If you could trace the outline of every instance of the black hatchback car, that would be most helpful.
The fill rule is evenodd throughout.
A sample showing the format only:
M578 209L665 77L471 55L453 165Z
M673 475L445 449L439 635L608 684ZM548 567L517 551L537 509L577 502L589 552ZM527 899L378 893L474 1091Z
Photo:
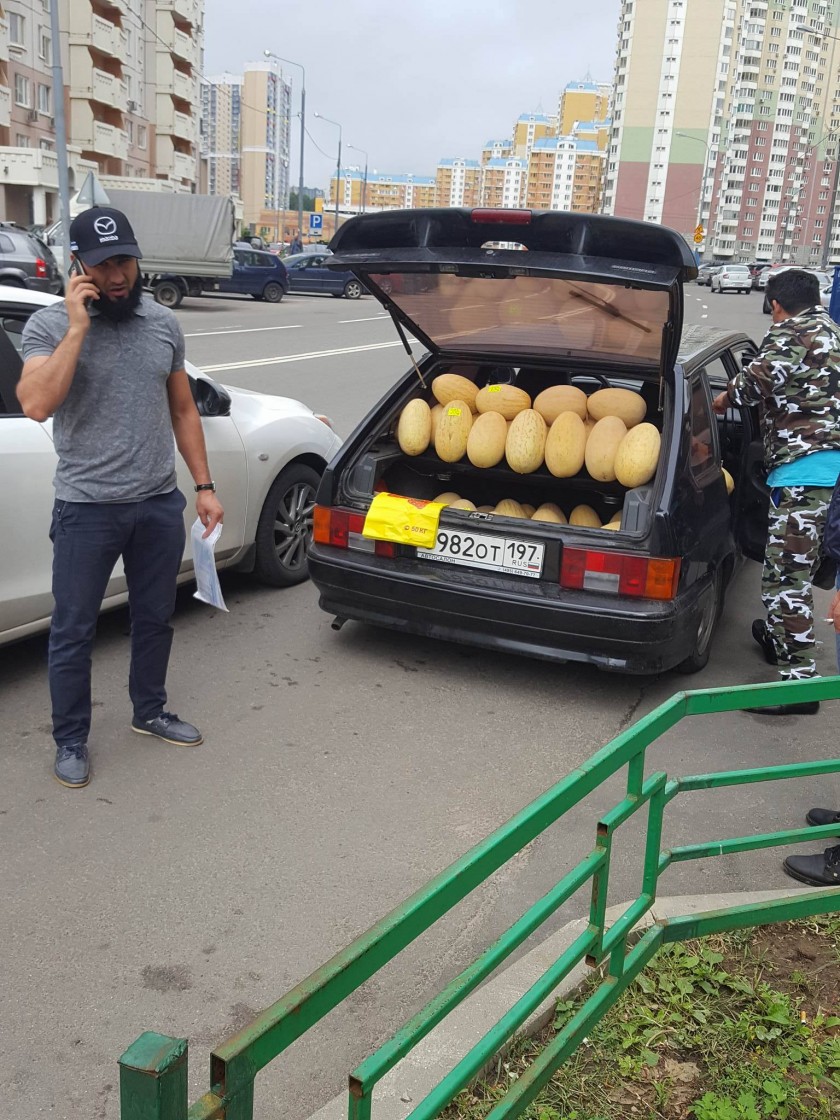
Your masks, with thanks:
M749 409L715 417L711 400L755 347L744 334L699 327L682 331L684 282L697 275L693 256L682 236L663 227L588 214L520 211L418 210L359 216L342 227L331 244L335 268L352 270L389 311L404 342L408 330L429 349L353 432L322 478L309 569L323 609L334 615L403 631L558 661L577 660L619 672L695 671L705 666L728 584L742 555L763 559L768 505L756 419ZM586 410L598 389L619 387L638 395L662 442L654 475L643 485L627 488L616 481L598 481L583 469L572 477L556 477L544 466L517 474L505 461L478 469L469 458L445 462L433 448L406 455L397 440L396 426L404 407L417 397L434 406L431 385L440 373L454 373L493 394L510 385L534 399L549 386L574 386L586 393ZM434 548L422 549L362 535L368 510L381 490L413 500L437 498L443 490L467 499L465 509L442 508ZM528 509L546 502L563 511L554 523L530 519ZM584 504L590 512L590 524L572 524L571 510ZM723 467L735 481L731 497ZM505 560L522 553L528 564Z

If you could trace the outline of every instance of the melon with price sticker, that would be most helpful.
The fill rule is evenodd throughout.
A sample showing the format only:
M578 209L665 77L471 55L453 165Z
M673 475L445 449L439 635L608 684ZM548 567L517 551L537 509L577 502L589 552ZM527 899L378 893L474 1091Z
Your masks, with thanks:
M523 507L519 502L513 499L504 499L498 503L493 512L502 516L517 518L528 519Z
M431 441L432 422L431 409L425 400L418 398L409 402L401 412L397 426L397 441L402 451L409 456L417 456L426 451Z
M622 419L616 416L609 415L597 421L586 442L585 455L585 467L593 479L604 483L616 480L615 462L620 444L627 433L627 429Z
M597 391L588 397L587 403L588 413L596 422L608 416L619 417L624 423L626 428L630 428L641 422L644 418L646 413L646 404L643 398L634 391L618 388L605 388Z
M469 433L472 425L472 414L466 401L455 399L444 406L435 434L435 451L443 461L451 463L459 461L465 455Z
M466 401L471 411L475 411L475 401L478 390L476 385L467 378L457 374L443 374L436 377L432 382L432 392L436 400L443 406L457 400Z
M528 474L537 470L543 463L547 429L546 422L539 412L533 409L525 409L514 418L508 431L505 447L505 456L508 464L515 473Z
M649 423L640 423L630 429L620 442L615 456L614 465L616 479L625 487L634 488L649 482L656 472L659 460L661 443L660 433L654 425Z
M476 408L479 413L498 412L507 420L512 420L522 411L531 407L531 399L528 393L512 385L501 384L487 385L478 392L475 399Z
M569 517L569 524L578 527L583 527L602 528L601 520L595 510L590 506L585 504L581 504L574 508Z
M585 424L577 412L567 411L560 414L551 425L545 443L545 457L546 467L553 476L561 478L572 477L583 468L587 438Z
M560 414L567 411L575 412L583 421L587 417L587 397L585 393L576 387L568 385L556 385L548 388L539 393L534 401L533 406L536 411L540 412L548 425L553 424Z
M467 456L474 467L489 468L497 465L504 458L508 426L503 416L495 411L477 415L472 425L467 442Z

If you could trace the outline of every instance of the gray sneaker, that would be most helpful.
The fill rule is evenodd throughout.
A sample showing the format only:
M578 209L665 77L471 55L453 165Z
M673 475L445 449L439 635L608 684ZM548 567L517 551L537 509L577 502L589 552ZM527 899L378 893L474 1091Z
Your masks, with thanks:
M58 745L54 767L54 775L58 782L69 788L82 788L90 782L90 766L87 743L82 741L77 741Z
M164 711L152 720L140 720L135 717L132 722L131 727L135 732L153 736L173 745L196 746L203 742L203 737L200 731L192 725L179 719L177 715Z

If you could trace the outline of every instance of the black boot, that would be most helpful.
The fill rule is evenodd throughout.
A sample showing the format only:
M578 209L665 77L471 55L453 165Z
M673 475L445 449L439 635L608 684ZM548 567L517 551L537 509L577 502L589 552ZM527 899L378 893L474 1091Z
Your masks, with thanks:
M761 648L766 661L771 665L776 665L778 660L776 650L766 622L760 618L753 621L751 629L752 636Z
M806 822L812 826L819 826L835 824L840 825L840 811L822 808L811 808L806 815Z
M825 849L822 854L789 856L783 863L783 869L790 876L798 881L815 887L840 886L840 846Z

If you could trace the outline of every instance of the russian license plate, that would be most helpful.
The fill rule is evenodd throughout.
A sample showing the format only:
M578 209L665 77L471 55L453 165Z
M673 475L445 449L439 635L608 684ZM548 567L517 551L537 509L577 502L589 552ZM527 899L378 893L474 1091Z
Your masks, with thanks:
M434 549L417 548L417 556L432 561L479 568L502 573L537 578L541 575L544 556L544 544L511 538L459 531L439 530Z

